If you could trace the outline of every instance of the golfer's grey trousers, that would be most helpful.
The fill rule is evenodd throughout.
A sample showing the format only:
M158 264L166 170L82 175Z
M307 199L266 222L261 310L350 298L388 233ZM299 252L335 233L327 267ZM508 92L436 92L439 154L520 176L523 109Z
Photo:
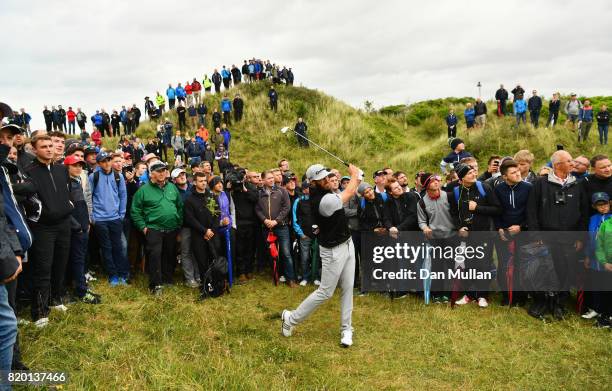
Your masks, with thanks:
M321 283L317 290L312 293L300 304L296 310L292 311L289 320L290 325L294 326L302 322L317 308L328 299L332 297L337 285L341 287L341 331L348 330L352 330L353 291L355 266L355 257L354 246L350 238L345 242L332 248L328 248L319 246L321 260L322 264L321 279Z

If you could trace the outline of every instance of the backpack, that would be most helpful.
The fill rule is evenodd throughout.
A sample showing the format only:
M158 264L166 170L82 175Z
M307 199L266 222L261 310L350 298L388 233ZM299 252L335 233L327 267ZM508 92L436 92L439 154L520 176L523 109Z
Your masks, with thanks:
M476 181L476 186L479 192L481 197L484 198L486 195L486 193L483 186L481 181ZM460 186L455 186L457 187L454 187L453 191L456 202L459 202L459 196L460 198L459 190Z
M201 296L202 299L207 298L213 298L221 296L226 293L230 293L229 289L226 284L226 276L228 272L228 262L226 257L222 256L218 256L214 247L209 241L207 244L213 259L209 267L204 276L204 280L202 281Z
M93 185L92 194L94 193L98 184L99 180L100 173L101 172L97 171L93 173ZM119 191L119 187L121 179L119 174L113 170L114 177L117 188L117 191Z

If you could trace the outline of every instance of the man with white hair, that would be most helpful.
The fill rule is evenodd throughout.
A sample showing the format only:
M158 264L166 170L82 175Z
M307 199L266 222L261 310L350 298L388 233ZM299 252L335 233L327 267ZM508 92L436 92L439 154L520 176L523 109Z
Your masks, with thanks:
M552 256L559 289L549 293L548 299L544 292L534 292L534 302L529 311L529 315L539 318L543 318L547 307L547 298L553 315L556 319L561 320L565 315L565 303L569 295L569 289L574 280L575 271L578 257L583 247L583 242L581 232L587 230L589 211L589 201L583 188L574 176L570 175L572 167L572 157L566 150L559 150L554 153L551 158L553 170L548 176L538 178L533 184L533 188L529 196L527 211L529 232L535 233L536 240L539 236L548 248ZM556 234L538 235L536 231L554 231Z

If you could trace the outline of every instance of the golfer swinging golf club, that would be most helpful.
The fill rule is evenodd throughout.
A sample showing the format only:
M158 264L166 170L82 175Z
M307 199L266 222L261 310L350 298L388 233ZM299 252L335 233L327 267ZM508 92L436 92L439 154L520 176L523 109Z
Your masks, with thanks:
M320 164L310 165L306 173L307 178L311 184L310 202L314 225L313 232L318 238L322 266L321 283L317 290L312 293L293 311L285 310L281 314L282 324L282 334L287 337L291 336L293 327L304 321L316 308L332 296L338 283L342 291L341 295L341 346L346 347L351 347L353 330L351 321L352 317L355 258L354 248L343 206L356 193L360 180L360 171L356 166L349 164L348 169L351 179L343 192L339 194L334 193L330 190L331 186L328 178L330 171Z

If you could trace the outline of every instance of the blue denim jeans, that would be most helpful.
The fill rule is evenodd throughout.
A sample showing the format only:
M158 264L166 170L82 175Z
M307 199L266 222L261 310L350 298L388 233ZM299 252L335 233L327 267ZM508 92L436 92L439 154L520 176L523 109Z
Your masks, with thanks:
M278 226L273 229L274 234L278 237L279 255L282 260L284 269L284 275L288 281L295 281L295 276L293 266L293 261L291 255L291 242L289 230L289 227L285 225L286 226Z
M305 236L305 237L299 239L300 253L301 264L302 272L302 280L310 281L311 277L311 253L312 239Z
M608 139L608 131L609 125L607 124L599 124L598 126L599 136L599 140L601 145L607 145Z
M17 322L14 310L10 307L8 299L8 293L5 285L0 285L0 371L10 371L12 362L13 352L13 345L15 344L17 332ZM0 385L0 390L10 390L11 386L4 386Z
M87 254L89 234L88 232L83 232L79 233L73 232L71 235L70 248L69 265L74 283L75 296L82 298L87 291L87 285L85 275L85 263Z
M129 266L125 252L123 237L123 225L121 219L109 221L96 221L95 226L96 237L97 236L104 260L105 268L110 278L114 276L127 279L129 276Z

